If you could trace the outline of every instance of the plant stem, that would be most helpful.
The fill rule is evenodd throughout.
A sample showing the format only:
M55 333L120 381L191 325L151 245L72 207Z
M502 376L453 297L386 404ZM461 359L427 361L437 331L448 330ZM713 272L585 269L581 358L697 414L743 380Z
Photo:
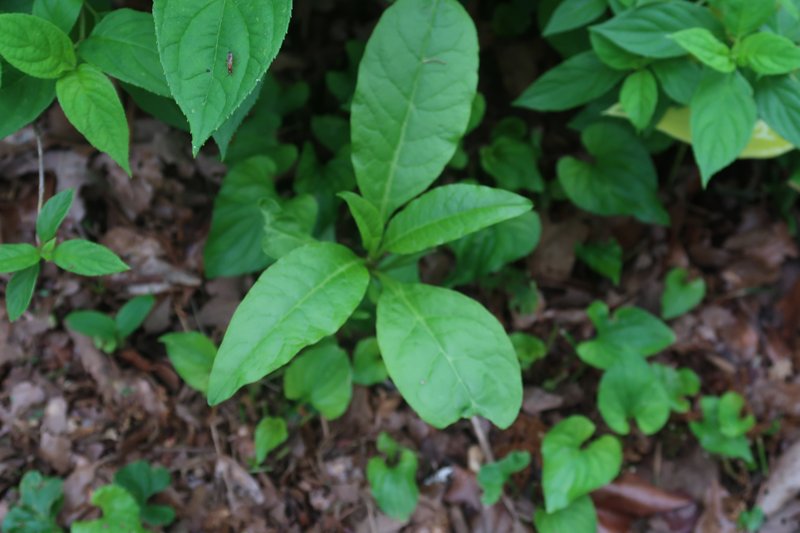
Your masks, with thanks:
M44 176L43 149L42 146L41 133L38 125L34 125L34 131L37 145L38 163L38 191L37 218L41 212L44 201L44 187L45 189Z

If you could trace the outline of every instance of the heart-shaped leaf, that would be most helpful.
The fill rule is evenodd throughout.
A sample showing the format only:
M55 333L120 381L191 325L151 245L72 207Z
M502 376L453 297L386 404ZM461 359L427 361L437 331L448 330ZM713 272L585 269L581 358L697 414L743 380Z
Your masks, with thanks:
M733 392L728 392L724 396L727 406L723 407L722 398L710 396L701 398L700 404L704 419L697 421L689 422L690 429L705 450L728 457L739 458L749 463L754 462L748 439L744 434L756 423L751 415L739 420L739 410L744 403L740 396Z
M140 515L140 509L134 497L124 488L116 484L112 484L101 487L93 492L91 499L92 504L103 510L103 516L96 520L73 523L71 529L72 533L102 533L110 531L124 531L128 533L149 533L141 526Z
M689 311L698 305L703 299L705 295L706 289L705 281L700 277L690 281L688 270L681 268L673 268L667 275L665 279L665 286L661 298L661 314L664 319L668 320L679 316Z
M661 382L669 397L672 410L679 413L687 413L691 407L690 402L684 397L696 395L700 389L700 380L696 373L687 368L682 368L677 370L671 367L659 364L652 364L651 366Z
M503 486L512 475L525 469L530 462L531 457L529 453L524 451L512 451L502 459L492 463L487 463L481 467L477 477L477 481L483 492L481 499L481 503L488 506L492 505L498 501L502 494Z
M572 503L566 508L550 513L540 507L536 510L534 516L534 523L539 533L597 533L597 514L592 499L588 496L583 496Z
M412 450L402 447L387 434L383 432L378 436L377 446L380 451L387 455L388 461L381 457L374 457L369 460L367 467L367 476L371 491L382 511L396 520L406 521L415 510L419 496L419 492L416 482L416 473L418 465L417 457Z

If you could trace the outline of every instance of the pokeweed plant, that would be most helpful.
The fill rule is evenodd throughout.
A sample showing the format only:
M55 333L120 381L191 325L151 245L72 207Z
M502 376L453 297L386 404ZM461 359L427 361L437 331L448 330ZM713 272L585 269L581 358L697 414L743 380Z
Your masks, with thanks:
M458 292L399 278L397 267L414 263L422 252L531 211L531 201L513 193L484 186L458 183L440 186L424 193L447 165L467 127L476 91L478 63L477 33L471 18L457 1L399 0L385 11L368 42L361 61L351 109L352 164L359 193L342 192L361 236L363 256L335 242L318 241L307 233L308 223L292 225L293 232L283 231L278 259L259 277L234 314L214 361L208 384L208 403L215 405L231 397L240 387L259 380L290 362L298 352L335 334L356 310L368 292L375 303L377 342L388 374L411 407L427 422L440 429L464 417L482 415L504 429L515 420L522 401L521 373L514 349L500 322L480 304ZM308 398L314 387L290 387L292 396ZM293 384L288 368L284 383Z
M64 270L84 276L100 276L126 271L129 267L113 252L104 246L82 239L73 239L57 242L56 234L70 210L74 197L74 191L70 189L54 195L43 205L37 217L36 228L37 246L25 243L13 244L0 244L0 273L14 273L6 287L6 307L9 319L13 321L18 319L30 305L40 270L41 260L52 262Z
M107 353L113 353L143 323L149 314L155 302L155 298L151 294L134 298L124 304L113 318L107 314L90 310L74 311L65 316L65 322L69 329L92 338L97 347Z

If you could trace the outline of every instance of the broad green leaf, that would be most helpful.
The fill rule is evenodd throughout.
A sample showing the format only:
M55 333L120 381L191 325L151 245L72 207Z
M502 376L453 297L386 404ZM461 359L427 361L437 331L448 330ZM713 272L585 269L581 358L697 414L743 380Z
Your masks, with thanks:
M277 54L287 31L292 5L291 0L246 0L235 2L224 0L156 0L152 6L159 53L169 87L174 98L188 119L192 134L192 148L195 156L204 143L230 116L254 89ZM233 63L230 73L227 66L229 53Z
M52 197L44 204L36 222L36 232L40 243L46 243L55 237L58 229L68 213L73 201L74 193L74 189L68 189L57 194Z
M655 111L658 100L658 86L654 76L647 68L630 74L625 79L620 92L620 104L637 130L644 130L649 124Z
M142 521L152 525L169 525L175 520L175 512L170 506L149 504L147 502L151 497L166 489L171 484L171 477L168 470L163 467L152 467L145 461L140 460L127 465L114 474L114 483L128 491L134 498L140 510Z
M220 151L220 159L227 162L235 163L235 160L228 161L228 149L235 135L245 120L251 113L255 105L259 100L265 78L262 78L258 83L253 91L247 96L243 102L231 115L212 135L212 136ZM269 155L268 153L258 154L259 155ZM262 134L266 133L262 131Z
M776 75L789 73L800 68L800 47L785 37L766 32L761 32L744 37L738 48L738 59L740 63L749 67L759 74L764 75Z
M95 276L108 275L129 270L128 266L111 250L101 245L85 240L76 239L62 242L55 249L52 260L61 268L73 273L85 276Z
M607 216L630 215L646 223L669 225L669 216L660 203L657 193L657 175L649 154L638 138L620 126L612 123L600 122L587 127L581 135L582 142L593 159L589 162L570 156L562 157L557 163L557 173L559 181L569 199L579 207L595 214Z
M547 512L552 513L566 508L573 502L612 481L619 473L622 462L622 448L618 439L609 435L602 436L584 447L584 443L595 433L595 425L585 417L576 415L568 417L549 430L542 441L541 451L543 460L542 483Z
M458 141L466 131L477 86L478 56L477 32L468 13L456 0L398 0L384 12L369 41L360 64L357 85L352 104L352 160L361 194L376 206L383 220L387 220L394 210L429 187L442 171L455 152Z
M126 116L118 95L111 81L98 69L91 65L84 63L60 78L56 84L56 92L59 104L70 122L95 148L106 153L130 175L129 152L129 130Z
M722 34L720 25L707 8L688 2L657 2L642 5L619 14L605 22L591 27L591 31L599 33L621 47L633 53L652 58L667 58L685 55L686 51L668 36L684 29L698 27L707 29L718 35Z
M612 280L616 286L619 284L622 268L623 251L620 245L613 237L606 242L600 243L593 243L577 244L575 248L576 257L588 265L591 269Z
M301 349L335 333L344 323L361 301L367 289L369 274L362 261L346 248L333 243L319 243L298 248L280 259L263 273L245 297L234 314L215 360L209 381L208 398L212 406L231 397L241 386L256 381L285 364Z
M700 168L703 185L707 185L714 173L727 166L735 160L750 140L757 117L752 88L740 73L724 74L709 73L702 80L692 98L690 106L692 110L690 120L692 147L697 163Z
M534 514L534 523L539 533L597 533L597 514L592 499L588 496L584 496L575 500L567 507L552 513L547 513L545 509L537 508Z
M525 469L530 464L530 456L529 452L523 451L512 451L502 459L495 462L482 465L477 476L477 481L483 492L481 499L482 505L491 506L501 498L503 486L512 475Z
M254 440L256 464L262 464L269 453L288 439L288 432L286 423L283 418L273 417L264 417L257 425L254 432Z
M107 315L96 311L75 311L68 314L65 318L65 322L68 328L83 335L87 336L95 340L97 345L109 349L106 351L115 351L117 343L117 331L115 321Z
M327 340L304 351L292 360L284 375L284 390L286 398L309 403L326 418L330 420L338 418L346 411L352 396L352 371L347 353L333 341Z
M515 420L521 406L522 394L520 369L513 346L498 320L477 302L455 291L426 285L390 283L386 284L377 306L377 336L383 358L390 376L404 398L423 420L438 428L443 428L461 418L482 415L501 428L506 428Z
M20 482L20 500L6 515L2 523L2 533L60 533L64 531L58 526L57 518L63 499L63 483L60 479L43 477L38 471L27 471Z
M750 33L760 27L767 22L777 9L777 5L775 0L711 0L711 5L720 13L722 22L727 30L736 37L740 37Z
M494 139L491 145L480 148L480 160L482 169L493 177L498 186L506 190L515 191L522 189L534 192L544 192L544 182L537 166L537 150L531 143L506 136L501 136Z
M454 184L438 187L428 192L411 202L389 222L381 249L395 254L413 254L452 241L479 230L521 215L530 210L532 204L528 199L507 191L478 185L462 184Z
M264 237L261 245L265 254L272 259L276 260L299 247L315 242L312 233L318 218L318 206L314 197L307 194L302 194L280 203L276 199L268 198L261 202L262 214L264 218Z
M95 490L91 498L92 504L102 509L103 517L92 521L74 522L71 527L71 533L107 533L111 531L123 533L149 533L142 526L140 520L140 510L134 498L129 492L119 485L111 484Z
M748 439L744 432L733 435L727 435L722 431L721 414L721 401L720 397L706 396L701 398L700 404L703 415L703 420L689 422L690 429L705 450L727 457L739 458L749 463L754 462ZM751 427L755 422L751 416L743 420L743 427ZM728 424L729 430L731 425L729 420ZM736 394L730 392L725 395ZM739 413L734 413L735 417Z
M668 272L664 282L665 286L661 298L661 316L666 320L675 318L689 311L698 305L704 299L706 288L705 282L701 276L690 281L688 271L682 268L674 268Z
M2 84L0 88L0 116L4 117L0 123L0 140L32 122L51 104L55 97L55 81L35 78L25 75L14 69L4 65L2 75Z
M83 5L83 0L34 0L32 10L32 14L48 21L52 23L65 33L69 33L76 21Z
M454 286L466 284L479 278L498 271L505 265L528 256L536 247L541 237L541 223L538 215L531 211L524 214L476 232L448 244L456 256L456 264L447 282Z
M787 75L785 76L772 76L761 78L756 86L755 97L759 116L772 128L797 147L800 147L800 83L795 76Z
M734 437L746 434L755 424L755 419L752 415L748 415L740 419L739 416L745 405L745 401L743 397L736 392L728 391L720 399L718 405L719 430L728 437Z
M560 3L551 16L543 31L543 36L548 36L581 27L597 19L605 12L607 4L606 0L565 0Z
M617 433L627 435L630 430L628 419L633 418L644 435L652 435L661 429L666 423L669 417L671 404L670 399L658 376L643 358L630 352L621 352L617 361L604 372L599 385L597 401L599 411L609 427Z
M669 397L672 410L678 413L687 413L691 407L690 402L684 396L694 396L700 391L700 379L692 370L685 368L677 369L659 364L652 364L651 367L658 377L667 393Z
M269 264L270 260L261 249L264 236L264 222L259 202L265 199L277 197L272 178L276 171L274 162L267 157L259 156L244 160L229 170L215 199L209 235L203 252L206 277L211 278L223 276L234 276L261 270Z
M684 49L706 65L717 71L725 73L733 72L736 68L736 64L732 56L730 48L718 39L708 30L704 28L690 28L675 33L670 36L676 42Z
M416 474L418 463L416 455L409 449L402 447L384 432L379 435L377 446L379 450L388 455L388 462L382 457L372 457L369 461L367 467L367 477L372 495L376 500L381 510L389 516L397 520L406 521L415 510L419 496L419 492L416 482Z
M80 56L113 77L141 88L160 96L167 97L171 95L161 63L159 59L153 17L150 13L128 9L116 9L105 16L94 28L90 36L81 43L78 51Z
M516 106L541 111L562 111L583 105L603 95L616 85L623 78L623 73L606 66L592 50L573 56L541 76L512 103Z
M632 53L617 45L611 40L596 32L590 32L589 35L592 48L602 62L612 68L618 70L628 71L634 69L639 69L647 65L651 60L642 56Z
M383 222L379 212L375 206L367 200L357 194L350 192L342 192L337 195L345 201L356 223L362 242L364 249L370 254L374 254L378 250L383 233Z
M144 295L135 297L129 301L120 309L115 317L116 328L119 336L122 339L126 338L142 324L149 314L155 302L155 298L151 295Z
M537 337L523 332L514 332L508 336L514 348L522 370L526 370L535 362L543 358L547 355L547 345Z
M587 313L595 327L597 334L594 339L582 342L576 348L577 353L584 362L600 369L608 369L618 361L623 353L627 352L644 357L653 355L665 349L675 341L675 333L660 320L646 311L635 307L620 307L610 318L608 306L604 302L596 301L587 308Z
M119 82L122 88L133 100L140 109L146 113L173 127L182 131L189 132L189 127L188 122L178 106L171 98L159 96L136 86L123 82Z
M75 68L77 62L71 39L57 26L40 17L19 13L0 14L0 33L3 37L0 41L0 55L10 64L22 72L36 78L54 79Z
M353 357L353 381L359 385L368 386L383 382L387 379L388 375L386 368L381 356L378 343L376 337L369 337L358 342L354 350Z
M6 286L5 294L7 315L10 322L16 321L25 311L30 305L40 270L40 265L37 261L37 263L20 271L15 272Z
M11 273L23 270L39 263L40 259L40 253L38 249L29 244L23 243L17 244L0 244L0 272L5 273Z
M217 349L213 342L203 334L196 332L183 332L181 333L172 333L161 336L158 340L165 344L168 356L177 373L190 387L203 393L207 392L209 379Z
M688 105L703 75L703 67L699 63L687 57L662 60L654 62L651 67L657 78L663 91L672 99L679 104Z

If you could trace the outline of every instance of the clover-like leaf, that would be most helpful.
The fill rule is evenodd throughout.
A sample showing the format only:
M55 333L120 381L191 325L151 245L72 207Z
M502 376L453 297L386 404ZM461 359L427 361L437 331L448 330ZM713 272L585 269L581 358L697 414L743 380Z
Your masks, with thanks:
M671 367L659 364L652 364L651 366L661 382L669 397L672 410L679 413L687 413L691 407L690 402L684 397L696 395L700 389L700 379L695 372L687 368L682 368L677 370Z
M74 522L71 528L71 533L105 533L112 531L123 533L149 533L141 525L139 507L134 497L124 488L115 484L110 484L95 490L91 498L91 503L103 510L103 517L92 521Z
M701 276L693 280L689 280L689 274L687 270L682 268L674 268L666 275L664 290L661 297L661 314L664 319L668 320L684 314L698 305L704 299L706 288L705 282Z
M495 462L482 465L477 476L477 481L483 492L481 498L481 502L485 505L492 505L500 499L504 485L512 475L523 470L529 465L531 457L529 453L525 451L512 451L503 458Z
M387 460L381 457L372 457L369 461L367 467L367 477L371 491L382 511L396 520L406 521L415 510L419 496L419 490L416 483L416 473L418 466L418 461L414 451L401 446L383 431L378 437L377 448L387 456Z
M699 421L693 421L689 423L690 430L698 439L702 447L711 452L728 457L739 458L749 463L754 462L748 439L745 434L755 423L752 415L739 420L739 410L744 403L740 396L733 392L728 392L722 398L711 396L701 397L700 404L703 415L703 419ZM723 398L728 398L723 405Z
M58 526L57 518L63 499L63 483L60 479L43 477L38 471L30 471L25 473L20 483L20 501L8 511L2 523L2 533L61 533L62 529Z
M135 500L139 508L142 520L152 525L169 525L175 520L175 511L170 507L165 505L147 504L148 500L153 496L165 490L171 484L171 477L168 470L163 467L153 467L145 461L140 460L127 465L114 474L114 483L124 488Z

